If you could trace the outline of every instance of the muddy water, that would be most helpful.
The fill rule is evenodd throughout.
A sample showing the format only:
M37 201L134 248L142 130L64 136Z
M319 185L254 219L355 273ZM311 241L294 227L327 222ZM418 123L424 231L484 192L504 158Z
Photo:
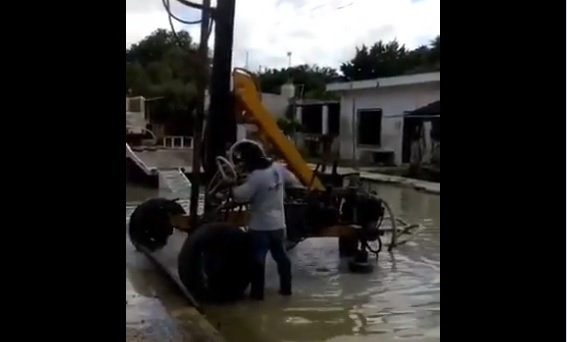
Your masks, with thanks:
M428 227L413 240L400 248L392 255L382 253L373 273L368 275L360 275L348 273L344 264L339 260L336 239L313 239L305 241L290 252L294 269L294 295L286 300L277 295L277 274L272 260L268 260L266 301L261 302L243 302L228 306L206 306L207 316L230 341L270 342L283 341L417 341L439 341L440 311L439 196L422 193L409 189L386 185L371 185L388 202L395 213L411 223L418 222ZM140 200L156 195L136 188L138 198L131 196L130 200Z
M126 203L140 202L150 198L158 196L158 189L151 189L143 187L136 185L126 184Z

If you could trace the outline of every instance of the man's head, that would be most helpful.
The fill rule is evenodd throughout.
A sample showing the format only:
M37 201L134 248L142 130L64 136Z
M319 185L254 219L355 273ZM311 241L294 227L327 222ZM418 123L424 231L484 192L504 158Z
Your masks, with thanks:
M267 157L264 150L259 144L251 140L241 141L236 151L235 150L236 154L240 155L240 160L244 165L249 172L253 171L257 169L262 169L266 168L271 165L271 161Z

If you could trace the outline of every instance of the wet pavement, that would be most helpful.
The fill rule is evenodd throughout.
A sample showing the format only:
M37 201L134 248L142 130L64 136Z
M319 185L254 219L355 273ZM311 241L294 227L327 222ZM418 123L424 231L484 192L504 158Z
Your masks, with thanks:
M221 342L225 341L215 328L195 309L187 305L187 301L172 284L168 282L165 278L143 254L137 252L127 238L126 243L126 342L146 341L167 342ZM127 210L127 218L132 211Z
M139 293L135 288L129 278L127 270L126 287L126 341L184 341L183 336L173 320L169 318L168 313L157 298L153 298L153 295L147 296Z
M391 185L370 184L388 202L394 212L410 223L420 223L427 227L420 234L392 254L382 252L373 273L364 275L348 273L338 256L337 240L332 238L306 240L289 253L293 262L294 295L287 299L277 295L277 275L273 261L268 257L266 301L260 302L243 301L230 306L205 306L205 311L209 319L229 341L263 342L280 341L385 341L404 341L427 342L440 340L440 301L439 196ZM178 241L175 237L167 248L175 249ZM156 195L148 193L143 196L150 197Z
M424 191L433 194L440 194L440 183L423 180L408 178L405 177L380 173L379 168L373 167L360 167L356 170L350 167L337 167L337 172L340 174L346 174L359 173L361 179L370 182L374 182L391 184L413 188L417 190ZM309 164L314 170L316 166L315 164Z
M128 184L126 186L126 197L127 209L128 211L128 204L140 203L148 199L158 196L159 189L151 189L136 185ZM127 211L127 218L129 217L130 212ZM130 209L134 210L133 209L130 205Z
M187 172L191 172L192 168L193 154L191 149L141 149L132 147L133 152L149 169L176 169L183 168Z

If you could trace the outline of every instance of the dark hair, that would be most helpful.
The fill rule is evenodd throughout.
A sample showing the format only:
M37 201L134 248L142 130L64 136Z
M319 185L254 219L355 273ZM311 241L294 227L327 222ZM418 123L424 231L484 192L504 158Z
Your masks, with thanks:
M266 158L265 154L261 147L253 143L245 143L239 146L239 151L241 155L241 159L249 172L259 169L265 169L272 165L272 161Z

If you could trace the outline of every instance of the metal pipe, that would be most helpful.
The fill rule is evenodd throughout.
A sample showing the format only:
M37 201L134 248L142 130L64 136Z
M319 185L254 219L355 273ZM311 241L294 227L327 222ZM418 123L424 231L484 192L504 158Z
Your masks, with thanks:
M203 0L203 8L200 29L200 42L198 52L199 63L201 72L199 73L197 81L198 93L198 104L195 119L193 146L192 175L192 181L190 205L191 226L196 227L198 218L198 203L200 186L200 179L201 159L202 147L203 125L205 109L205 100L208 76L208 47L210 10L210 0Z

